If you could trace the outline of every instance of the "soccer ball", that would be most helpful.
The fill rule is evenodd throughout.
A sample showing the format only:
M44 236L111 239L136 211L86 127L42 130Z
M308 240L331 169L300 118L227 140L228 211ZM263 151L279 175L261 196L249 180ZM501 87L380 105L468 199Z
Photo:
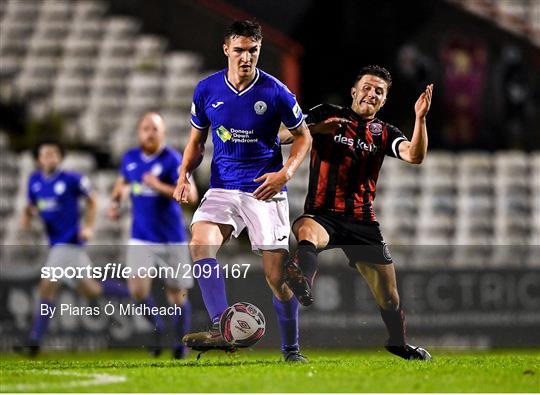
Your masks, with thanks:
M231 345L238 347L250 347L257 343L263 336L265 332L265 318L262 312L254 305L246 302L239 302L227 308L220 317L220 331L225 340Z

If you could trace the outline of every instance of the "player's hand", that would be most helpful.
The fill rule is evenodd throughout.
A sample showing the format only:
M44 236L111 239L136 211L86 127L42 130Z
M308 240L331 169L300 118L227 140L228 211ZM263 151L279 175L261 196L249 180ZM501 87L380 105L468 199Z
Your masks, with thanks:
M37 208L33 205L29 205L25 207L24 212L21 218L19 225L21 231L26 231L30 228L32 221L33 216L35 216L38 212Z
M267 173L261 176L254 180L256 182L263 182L253 193L254 197L259 200L268 200L270 199L282 190L283 187L286 183L288 181L284 171Z
M93 237L94 233L93 229L89 227L86 226L82 228L79 233L79 239L82 241L87 241L91 239Z
M143 174L142 180L144 184L145 184L151 188L157 190L161 182L158 177L153 174L149 172Z
M121 215L120 206L119 202L115 200L112 200L109 205L107 212L107 216L110 220L114 221L118 221L119 220Z
M417 118L424 118L427 114L430 108L432 97L433 88L433 84L429 84L426 88L424 92L421 94L416 102L414 107Z
M31 222L31 218L29 216L25 215L23 215L20 222L19 227L21 231L25 231L29 229L30 227Z
M179 203L189 203L188 199L190 190L191 189L191 185L188 178L186 177L179 177L178 181L173 194L173 198Z
M351 121L347 119L338 117L332 117L325 120L315 124L309 126L310 131L315 134L329 134L334 133L342 126L351 123Z

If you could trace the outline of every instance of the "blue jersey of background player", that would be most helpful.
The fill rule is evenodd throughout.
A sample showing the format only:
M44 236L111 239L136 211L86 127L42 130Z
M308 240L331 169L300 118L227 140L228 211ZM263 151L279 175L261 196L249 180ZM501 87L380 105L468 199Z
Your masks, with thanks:
M165 144L165 124L159 113L149 112L143 115L138 124L139 146L127 151L122 160L121 173L112 192L112 202L109 212L110 219L118 219L120 212L118 207L128 186L132 203L132 227L126 262L127 266L131 267L135 276L128 278L128 285L133 299L149 307L153 307L155 303L151 295L152 278L143 275L140 271L156 265L173 267L173 272L178 273L178 277L165 279L167 301L172 305L182 306L182 313L172 315L173 323L175 328L173 356L182 359L185 350L180 340L190 327L191 309L187 294L193 282L189 276L184 276L190 258L186 246L180 246L186 242L185 227L181 208L172 198L182 159L181 154ZM154 326L157 342L151 349L156 356L161 352L160 338L165 328L162 318L157 314L147 316ZM197 191L194 187L190 195L190 202L197 202ZM176 271L178 264L181 270Z
M124 180L130 187L133 217L131 239L160 243L177 243L186 241L186 235L183 217L180 206L173 200L162 194L147 183L150 178L156 178L161 182L171 185L176 183L181 162L181 154L169 146L163 146L154 154L147 156L141 146L131 149L124 155L121 166L121 173Z
M24 211L21 225L24 230L29 227L33 216L37 214L42 218L51 247L45 267L85 267L92 264L82 246L92 236L96 210L96 200L87 177L75 172L62 170L60 166L65 153L59 143L54 141L44 141L35 147L34 156L39 169L29 177L28 188L28 204ZM46 278L42 278L39 287L40 304L37 308L27 344L19 349L34 354L39 351L41 341L47 329L50 318L49 314L41 314L41 306L47 305L50 312L53 307L60 283ZM99 282L91 278L83 278L76 282L72 278L63 281L89 298L95 298L101 295L123 297L129 296L126 286L113 280ZM86 211L82 228L80 224L79 199L85 199Z
M283 167L281 148L277 134L281 121L289 129L296 129L303 123L302 112L294 96L285 85L275 78L261 70L254 68L254 80L240 92L227 79L228 69L222 70L206 78L197 85L191 110L192 116L191 125L200 130L211 128L214 151L211 169L210 187L240 190L246 192L254 192L261 183L253 181L263 174L280 171Z
M60 170L56 170L51 174L46 174L40 170L31 174L28 184L28 199L32 206L36 207L44 223L51 247L60 244L83 244L89 237L91 227L85 226L81 231L79 222L79 198L86 198L89 206L93 209L95 202L90 191L90 183L88 178L76 172Z
M208 131L211 131L214 150L211 171L211 184L193 217L190 250L195 265L216 267L209 278L197 278L212 325L211 330L185 335L184 343L196 350L220 349L231 350L230 346L220 334L217 321L228 305L223 274L215 257L220 246L232 235L237 237L243 229L247 228L253 251L261 254L266 279L273 293L273 303L277 314L282 343L282 351L287 362L306 362L299 350L298 321L298 302L283 281L283 261L287 255L290 230L287 195L284 191L285 184L294 174L310 147L311 137L303 119L303 115L294 95L277 79L256 68L262 42L261 25L252 21L234 21L225 33L223 51L228 59L228 68L210 76L199 83L195 90L192 111L190 139L186 147L175 196L178 201L186 202L190 189L189 175L201 162ZM295 139L288 160L283 164L278 137L281 122L290 129Z

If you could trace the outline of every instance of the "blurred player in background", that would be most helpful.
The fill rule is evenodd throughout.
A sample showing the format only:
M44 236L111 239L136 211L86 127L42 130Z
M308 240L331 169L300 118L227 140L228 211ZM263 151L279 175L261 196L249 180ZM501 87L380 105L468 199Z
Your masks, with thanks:
M185 349L181 341L182 336L189 331L191 319L191 307L188 297L188 289L192 287L193 281L191 277L184 278L185 265L190 263L183 215L180 207L172 198L182 160L181 154L165 144L165 125L162 116L155 112L147 112L141 118L138 124L139 147L128 150L122 159L120 176L116 181L111 197L111 203L108 216L115 221L120 217L120 207L126 187L129 186L132 205L132 230L127 252L126 263L132 270L136 277L128 279L128 286L133 299L151 308L157 306L151 294L152 278L137 275L139 268L148 268L155 265L171 267L178 277L165 279L167 301L170 305L182 306L182 313L172 316L175 336L174 341L173 358L184 358ZM146 316L154 326L158 344L154 345L152 352L157 356L161 353L160 339L166 327L161 315ZM198 199L197 188L194 186L187 197L188 202L195 203ZM179 264L181 269L176 271Z
M82 246L92 237L96 210L96 198L91 189L89 178L78 173L61 169L64 151L59 143L51 140L38 144L33 153L39 169L31 174L28 183L28 204L23 213L21 224L22 229L29 229L33 215L39 214L44 223L51 249L44 267L52 267L82 267L91 266L91 261ZM41 305L47 305L49 312L54 306L60 283L43 277L39 286L40 305L36 312L28 341L27 347L18 348L18 351L27 351L31 356L39 352L41 341L47 329L51 315L41 314ZM88 298L94 299L100 296L129 297L129 293L125 285L114 280L98 281L90 278L74 279L60 279ZM79 201L82 197L85 202L86 208L82 228L79 222Z
M215 258L220 246L232 236L237 237L247 227L253 251L261 254L266 279L273 293L273 303L277 313L285 361L302 362L308 361L299 353L298 330L298 302L283 281L283 263L288 253L289 219L287 195L284 186L294 174L309 149L311 138L303 119L303 114L293 94L279 80L256 68L262 41L261 26L254 21L234 21L227 30L224 38L223 51L228 60L228 68L218 72L201 81L196 87L192 107L191 132L174 197L180 202L187 202L191 190L190 175L202 161L205 142L210 128L214 149L211 171L210 188L201 201L192 221L190 250L195 265L215 267L210 278L198 278L205 305L213 325L209 331L190 334L184 337L186 345L198 350L219 349L232 350L219 333L218 322L221 314L228 306L223 275ZM294 140L289 157L284 166L278 134L281 121L291 132Z
M414 107L416 118L411 141L406 138L399 129L374 117L385 103L392 81L390 73L384 68L377 66L368 66L361 70L351 90L352 103L349 109L327 104L319 105L310 110L307 119L313 138L308 192L305 204L305 212L293 224L293 231L298 241L298 247L285 266L286 282L304 306L313 303L311 288L317 269L317 253L323 249L342 248L349 260L349 265L359 271L367 282L374 296L389 334L387 350L405 359L430 360L431 356L426 350L406 344L405 322L397 288L394 266L387 246L384 242L372 205L375 195L376 183L385 155L400 159L413 164L420 164L426 155L428 142L426 118L431 102L433 85L428 85L417 101Z

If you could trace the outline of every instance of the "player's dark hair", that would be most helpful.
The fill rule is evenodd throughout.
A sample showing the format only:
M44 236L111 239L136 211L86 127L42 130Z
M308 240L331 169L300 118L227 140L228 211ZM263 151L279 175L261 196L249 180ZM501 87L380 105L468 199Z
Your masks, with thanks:
M373 75L382 79L386 82L389 90L392 84L392 78L390 72L385 68L381 66L375 65L369 65L362 68L356 78L353 85L354 85L365 75Z
M61 143L57 140L51 139L43 139L36 144L32 150L32 154L34 159L36 160L38 159L41 148L46 145L52 145L56 147L59 151L62 158L65 156L65 150Z
M263 37L261 25L255 20L249 20L239 21L237 20L227 27L224 37L224 41L227 41L229 38L239 36L248 37L256 41L261 41Z

